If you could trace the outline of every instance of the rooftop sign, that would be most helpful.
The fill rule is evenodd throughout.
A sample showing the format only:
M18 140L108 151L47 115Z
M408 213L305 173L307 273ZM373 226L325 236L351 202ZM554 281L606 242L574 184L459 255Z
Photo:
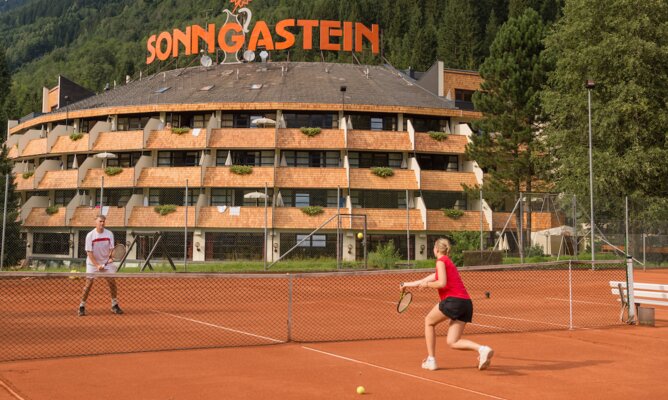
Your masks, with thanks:
M191 25L182 30L176 29L151 35L147 41L148 56L145 63L150 64L157 59L162 61L179 56L180 52L185 55L199 54L200 50L214 53L218 47L226 54L222 63L239 63L238 52L243 48L253 52L259 48L270 51L275 50L287 50L299 44L303 50L313 50L313 40L316 35L320 50L333 51L362 52L365 39L369 42L373 53L379 54L379 28L376 23L368 27L361 23L324 20L305 20L285 19L278 22L272 31L265 21L257 21L251 30L249 26L252 19L252 12L246 7L239 7L248 4L251 0L230 0L235 6L233 11L224 10L228 19L219 27L214 24L208 24L205 28L198 25ZM295 30L301 30L303 43L297 44ZM207 49L200 49L201 40Z

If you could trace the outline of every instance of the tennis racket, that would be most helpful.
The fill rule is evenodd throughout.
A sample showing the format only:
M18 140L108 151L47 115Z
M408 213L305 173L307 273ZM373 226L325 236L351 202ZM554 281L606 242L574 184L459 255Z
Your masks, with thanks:
M401 295L399 300L397 304L397 312L400 313L404 312L408 307L410 304L412 300L412 293L408 291L404 288L402 288Z
M126 253L126 249L125 245L121 244L117 244L112 250L110 254L110 260L109 260L103 265L105 266L109 264L111 262L117 262L122 260Z

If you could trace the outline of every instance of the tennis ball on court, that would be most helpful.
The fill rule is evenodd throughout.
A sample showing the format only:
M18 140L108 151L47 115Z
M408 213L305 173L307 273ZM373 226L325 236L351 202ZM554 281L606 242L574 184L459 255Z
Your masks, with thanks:
M363 233L362 234L361 232L357 234L357 238L359 239L363 239L364 236Z
M358 386L356 390L358 394L362 395L363 394L365 393L365 388L362 386ZM362 233L358 234L361 235L361 234Z

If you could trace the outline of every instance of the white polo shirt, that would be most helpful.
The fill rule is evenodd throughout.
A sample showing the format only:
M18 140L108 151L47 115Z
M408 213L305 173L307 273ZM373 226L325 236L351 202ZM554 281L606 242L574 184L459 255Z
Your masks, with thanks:
M114 237L112 232L105 228L101 234L95 229L87 234L85 244L85 251L94 253L92 254L98 264L104 265L109 259L110 253L114 246ZM87 273L98 272L97 268L91 259L87 256ZM112 263L105 265L104 272L116 272L116 266Z

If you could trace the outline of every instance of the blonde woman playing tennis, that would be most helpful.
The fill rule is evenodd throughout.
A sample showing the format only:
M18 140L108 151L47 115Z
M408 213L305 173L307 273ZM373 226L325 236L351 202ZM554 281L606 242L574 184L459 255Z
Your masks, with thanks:
M470 297L453 262L449 258L451 245L448 239L440 238L435 243L433 251L437 259L435 273L415 281L402 283L401 287L436 288L439 294L440 302L433 307L425 318L425 337L428 355L422 364L422 368L432 371L438 369L435 357L435 326L449 318L450 320L447 336L447 344L452 348L458 350L470 350L478 352L478 370L484 370L489 366L494 352L491 348L466 339L461 338L466 324L472 321L473 311L473 305Z

